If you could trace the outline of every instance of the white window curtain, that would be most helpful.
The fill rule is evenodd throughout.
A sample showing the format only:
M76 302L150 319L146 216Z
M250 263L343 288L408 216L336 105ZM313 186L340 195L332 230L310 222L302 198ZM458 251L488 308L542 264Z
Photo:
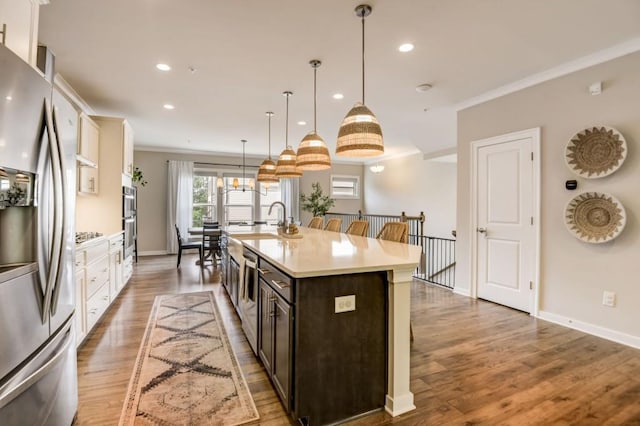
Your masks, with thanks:
M181 236L185 239L188 237L188 229L192 222L193 188L193 177L194 163L189 161L168 161L168 179L167 232L167 253L173 254L178 252L178 243L175 228L175 224L179 228Z
M282 201L285 205L288 216L292 216L294 221L298 224L300 219L299 200L299 178L287 178L285 179L281 179Z

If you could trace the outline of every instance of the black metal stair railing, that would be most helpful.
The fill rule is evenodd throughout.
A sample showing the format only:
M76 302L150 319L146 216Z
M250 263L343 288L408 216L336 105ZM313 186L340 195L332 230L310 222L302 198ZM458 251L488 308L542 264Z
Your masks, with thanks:
M413 277L453 289L455 282L455 239L442 238L424 235L425 214L421 211L419 216L407 216L404 211L399 215L388 215L366 214L359 210L357 213L344 213L330 212L326 213L326 219L337 218L342 219L341 232L345 231L352 220L365 220L369 221L368 237L375 238L387 221L407 222L409 227L409 244L418 245L422 247L422 257Z

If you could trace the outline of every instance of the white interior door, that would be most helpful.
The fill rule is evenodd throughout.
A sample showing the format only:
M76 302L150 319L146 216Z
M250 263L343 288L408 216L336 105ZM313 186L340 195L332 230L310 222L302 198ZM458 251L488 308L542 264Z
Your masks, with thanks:
M478 297L530 313L534 313L535 301L534 284L536 279L537 251L537 169L534 164L539 144L539 128L528 131L520 132L480 141L474 143L476 203L475 220L475 230L476 284Z

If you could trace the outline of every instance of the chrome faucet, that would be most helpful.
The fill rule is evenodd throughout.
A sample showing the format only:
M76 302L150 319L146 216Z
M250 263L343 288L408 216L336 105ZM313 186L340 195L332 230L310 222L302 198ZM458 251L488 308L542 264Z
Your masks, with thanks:
M269 216L272 212L273 207L277 204L281 205L282 206L283 214L283 220L278 222L277 226L281 233L286 233L287 229L286 218L287 218L286 213L286 206L280 201L274 201L270 206L268 212Z

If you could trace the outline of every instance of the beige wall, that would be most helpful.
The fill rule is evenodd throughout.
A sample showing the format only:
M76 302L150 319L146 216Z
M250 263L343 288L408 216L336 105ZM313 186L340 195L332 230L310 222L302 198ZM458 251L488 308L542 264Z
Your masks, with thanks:
M168 160L196 161L201 162L235 164L242 165L242 157L230 157L146 151L134 151L134 166L141 168L148 183L145 187L138 186L138 251L143 254L158 254L165 253L166 247L167 195L168 191L167 180ZM263 159L246 158L246 165L259 165ZM231 168L234 171L242 170Z
M411 216L416 216L423 211L425 215L425 235L435 236L443 238L452 238L451 231L455 229L456 223L456 164L423 159L423 153L379 162L386 167L381 173L377 174L372 173L367 166L365 170L365 197L364 204L366 213L377 214L400 215L402 211Z
M640 212L640 114L640 53L635 53L460 111L458 115L458 207L457 224L458 234L456 288L463 293L470 289L470 239L473 235L470 231L470 141L541 126L541 217L540 316L620 340L640 342L640 268L638 264L640 249L640 227L638 223ZM625 136L628 146L628 156L624 165L612 175L597 179L579 178L567 168L564 161L565 144L577 131L599 124L615 127ZM565 204L582 191L602 191L616 196L626 208L627 224L622 234L614 241L603 244L588 244L577 239L566 230L563 220ZM617 292L617 306L613 308L602 306L603 290ZM603 93L592 97L586 88L595 81L603 81ZM566 179L578 179L578 191L568 191L563 187Z
M330 195L330 175L341 175L358 176L360 179L360 188L361 194L359 199L335 199L335 206L329 210L332 212L347 213L356 213L363 208L363 166L360 164L341 164L333 163L331 169L323 171L311 171L305 172L300 180L300 192L309 195L312 191L312 183L319 182L324 194ZM306 225L312 219L312 213L300 210L301 224Z

